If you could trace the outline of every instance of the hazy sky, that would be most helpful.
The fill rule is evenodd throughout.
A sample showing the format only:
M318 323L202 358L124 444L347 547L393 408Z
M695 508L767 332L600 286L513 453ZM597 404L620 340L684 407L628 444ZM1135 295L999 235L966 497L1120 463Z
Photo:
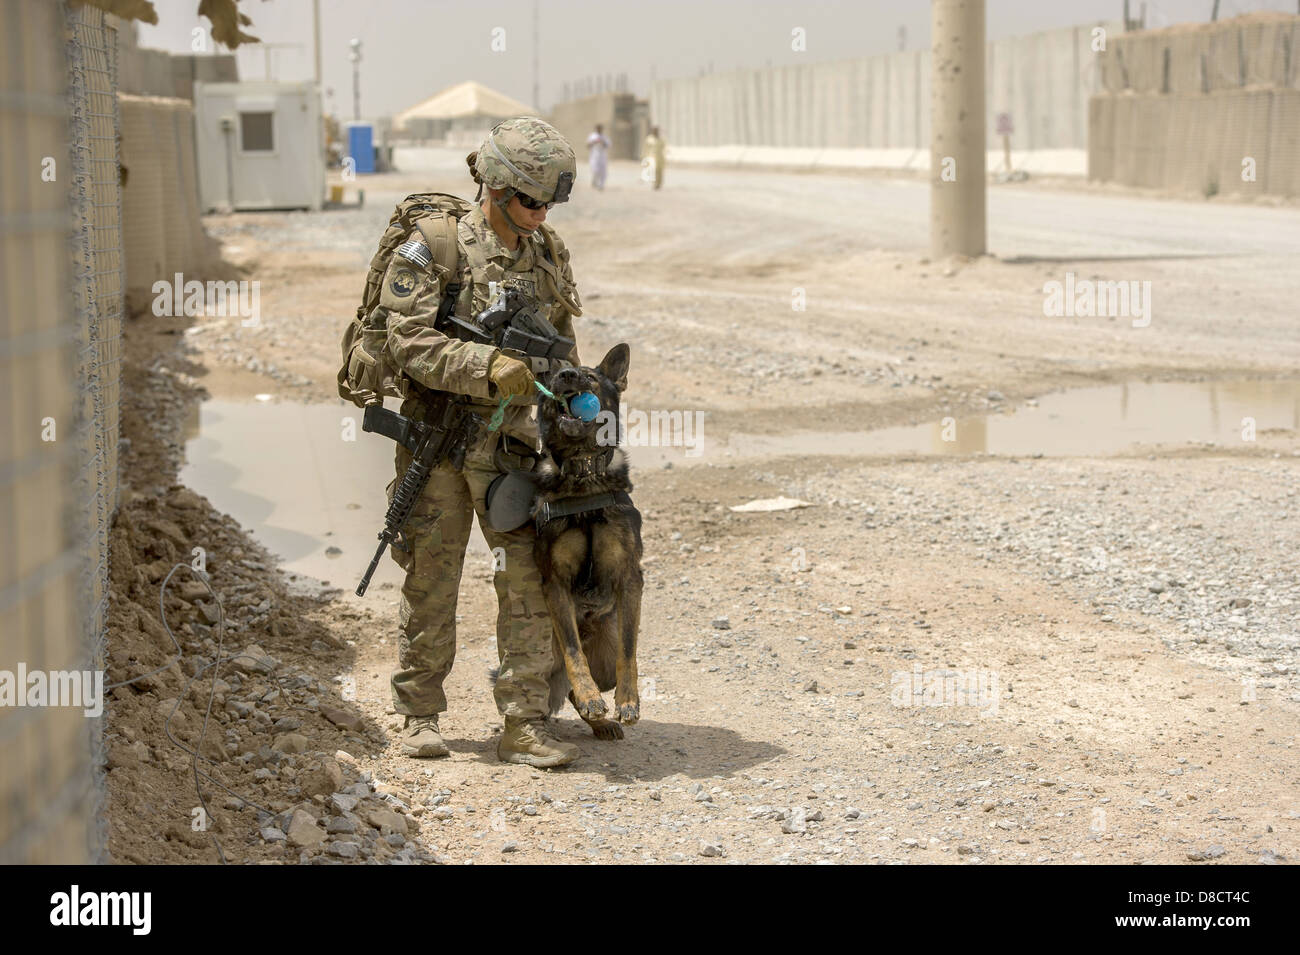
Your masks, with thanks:
M850 58L898 49L900 27L905 29L907 49L929 45L929 0L608 0L326 0L321 0L323 69L327 111L352 118L352 67L348 59L350 38L362 40L361 109L366 118L398 112L463 79L474 79L526 103L533 102L533 8L539 9L540 97L543 111L561 98L564 84L590 75L627 73L632 91L646 96L652 76L666 78L747 67ZM311 79L313 72L312 0L242 0L240 6L254 21L249 31L274 47L249 46L238 51L240 76L263 79L268 55L275 80ZM989 39L1120 17L1123 0L987 0ZM140 45L180 52L190 51L191 30L200 23L197 0L155 0L161 24L140 27ZM1214 0L1145 0L1148 27L1208 18ZM1220 18L1265 9L1296 13L1297 0L1221 0ZM792 52L790 38L794 26L806 29L807 52ZM492 51L493 29L505 28L505 51ZM1131 0L1135 16L1144 0Z

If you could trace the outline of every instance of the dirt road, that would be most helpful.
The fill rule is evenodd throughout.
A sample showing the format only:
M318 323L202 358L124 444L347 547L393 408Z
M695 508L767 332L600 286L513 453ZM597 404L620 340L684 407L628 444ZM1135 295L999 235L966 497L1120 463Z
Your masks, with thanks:
M604 195L582 191L552 218L570 245L586 309L577 331L586 362L620 340L633 345L629 407L704 412L705 453L639 469L634 497L647 517L642 720L621 743L598 742L566 711L556 733L581 745L585 759L564 771L532 772L495 761L496 714L487 686L495 613L486 554L471 550L460 599L460 644L443 728L453 755L431 763L397 757L386 684L395 659L395 591L385 583L366 596L297 597L269 570L217 564L216 588L242 586L233 647L254 643L291 674L278 695L258 669L223 690L221 779L267 808L219 811L224 850L234 859L526 862L1070 862L1293 861L1300 853L1300 775L1294 753L1300 710L1296 502L1300 484L1300 338L1295 323L1300 217L1290 209L997 187L990 192L991 258L961 264L925 259L925 185L905 180L675 169L658 195L618 166ZM429 175L372 178L363 211L211 218L207 226L261 289L261 325L244 329L237 318L138 321L131 330L134 360L175 423L170 449L138 435L128 518L144 524L178 492L147 493L177 461L181 427L196 382L218 400L331 401L339 333L392 200L419 187L465 191L453 156ZM215 858L208 839L176 829L164 843L120 824L145 798L160 817L186 818L195 800L180 762L155 723L168 687L120 696L110 717L149 752L109 773L115 823L110 849L124 858ZM1159 426L1145 440L1108 442L1107 393L1037 425L1047 453L998 453L1000 427L1048 409L1052 391L1113 384L1124 409L1153 401ZM1044 282L1150 281L1147 316L1044 315ZM949 419L958 436L905 451L880 449L875 429ZM1215 438L1187 443L1202 410L1172 391L1140 391L1142 382L1201 381ZM1052 452L1052 435L1092 426L1098 450ZM343 549L339 585L364 565L364 541L331 539ZM810 506L771 512L732 512L731 506L784 495ZM117 588L139 605L158 582L146 574ZM375 822L361 810L382 800L404 820ZM360 809L324 790L356 782ZM372 513L383 485L354 491ZM174 604L181 621L206 598ZM251 542L243 561L270 565ZM1247 439L1241 417L1260 419Z

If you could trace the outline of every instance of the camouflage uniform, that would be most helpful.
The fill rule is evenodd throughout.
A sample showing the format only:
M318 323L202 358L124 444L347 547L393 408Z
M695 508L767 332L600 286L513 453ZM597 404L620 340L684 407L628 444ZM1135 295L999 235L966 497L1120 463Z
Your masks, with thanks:
M493 456L500 442L519 440L530 450L537 450L536 395L511 399L500 432L489 432L467 453L463 471L446 463L434 470L403 535L410 550L392 548L392 555L406 572L400 612L399 667L391 681L395 710L409 716L437 714L448 708L442 684L455 659L457 594L474 511L497 562L504 554L504 565L493 577L498 597L497 644L501 667L494 691L498 709L506 717L536 718L547 715L553 634L532 550L535 535L531 524L509 533L494 532L486 521L485 492L499 472ZM427 388L470 396L475 412L488 419L499 403L487 373L497 347L450 338L434 328L434 318L448 283L461 284L454 313L471 318L494 301L500 288L514 285L534 300L563 336L574 338L570 313L553 294L551 282L577 305L577 297L567 251L554 235L558 262L549 260L541 233L520 238L518 252L506 249L478 206L458 223L459 273L439 275L436 264L416 269L416 282L410 282L411 261L395 256L384 279L380 303L390 310L386 348L392 361L408 378ZM423 420L428 410L420 397L405 399L401 413ZM390 496L410 461L410 454L399 444ZM527 459L503 451L505 462L515 467L527 464ZM407 241L426 244L417 229ZM580 365L575 346L568 361Z

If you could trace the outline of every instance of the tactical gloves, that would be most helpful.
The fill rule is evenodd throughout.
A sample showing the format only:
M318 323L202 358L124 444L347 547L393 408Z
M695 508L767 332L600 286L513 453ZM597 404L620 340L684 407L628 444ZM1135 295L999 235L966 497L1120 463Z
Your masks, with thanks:
M529 395L533 387L534 377L528 364L498 353L493 359L489 367L488 377L497 387L499 397Z

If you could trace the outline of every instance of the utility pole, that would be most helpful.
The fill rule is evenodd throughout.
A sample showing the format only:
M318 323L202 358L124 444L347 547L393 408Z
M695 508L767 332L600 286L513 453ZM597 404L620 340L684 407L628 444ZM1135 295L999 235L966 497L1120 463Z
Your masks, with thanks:
M541 110L539 75L539 58L540 54L539 35L539 5L538 0L534 0L533 13L533 106L540 114Z
M931 163L931 246L934 259L955 255L978 256L987 252L987 234L985 76L985 0L932 0Z
M320 0L313 0L313 24L314 46L314 76L316 85L320 87L322 83L321 40L320 15Z
M354 120L360 121L361 117L360 104L359 75L359 66L361 59L361 41L354 37L350 42L351 51L348 57L353 65L353 86Z

